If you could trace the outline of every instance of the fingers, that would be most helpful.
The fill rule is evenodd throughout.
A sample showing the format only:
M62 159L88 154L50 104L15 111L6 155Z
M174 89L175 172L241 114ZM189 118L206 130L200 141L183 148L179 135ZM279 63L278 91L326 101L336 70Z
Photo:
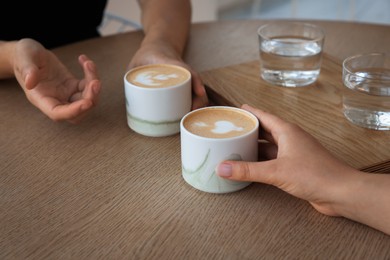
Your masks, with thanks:
M78 83L77 91L69 97L68 103L61 102L57 99L53 97L46 97L41 110L54 121L68 121L71 123L79 123L93 107L97 105L99 95L101 87L101 83L98 77L97 71L94 62L85 55L80 55L78 60L83 69L85 78Z
M78 111L76 108L73 112L69 112L68 116L67 118L63 118L60 120L66 120L72 123L78 123L86 116L87 112L97 105L99 95L100 87L100 81L96 80L94 80L86 87L82 93L79 92L72 96L71 101L70 99L70 104L81 101L86 101L86 103L82 104L80 109L79 107Z
M195 71L191 70L192 79L193 91L197 96L205 96L206 94L206 92L203 84L201 80L199 75Z
M30 90L34 88L38 84L40 79L39 80L38 69L34 66L27 69L23 70L22 75L23 80L24 78L24 85L27 90Z
M98 80L94 80L88 83L82 95L83 99L90 99L95 107L97 105L100 92L101 88L101 82Z
M203 97L193 96L192 101L192 110L193 110L204 107L208 105L208 100L207 96Z
M195 71L189 70L191 71L192 79L193 100L192 105L192 110L207 106L208 104L208 99L206 91L204 86L201 80L199 75Z
M276 116L269 113L256 108L250 106L246 104L245 103L242 107L242 108L254 114L259 120L263 130L262 130L261 134L264 139L270 142L274 142L277 144L280 137L285 131L286 127L288 127L289 123Z
M84 63L86 61L90 60L85 54L81 54L78 59L79 59L80 64Z
M99 79L95 63L91 60L85 55L80 55L79 58L79 62L82 67L84 72L85 78L87 81L88 82L97 79Z
M253 162L231 161L225 161L217 166L216 171L218 176L232 180L243 181L259 182L274 185L273 174L276 170L276 166L275 161L271 160L272 161L258 162Z
M27 88L25 89L30 90L32 89L38 84L40 80L39 75L39 69L37 65L34 61L33 58L26 55L26 57L21 58L23 59L18 59L18 63L16 67L15 76L22 87Z
M47 116L54 121L68 121L74 123L78 122L93 106L92 100L85 99L66 104L61 104L57 99L46 98L42 103L40 107L43 113L47 115Z
M242 108L252 113L258 118L259 118L260 122L265 130L268 132L277 132L278 128L278 127L283 126L286 122L280 118L267 112L261 110L250 106L246 104L245 103L242 107Z
M93 105L97 104L100 92L101 86L101 82L99 79L97 71L96 66L93 61L89 59L86 55L79 55L79 62L82 67L84 72L85 78L84 80L80 81L78 89L83 92L76 93L73 97L72 95L71 101L81 99L88 99L92 101Z

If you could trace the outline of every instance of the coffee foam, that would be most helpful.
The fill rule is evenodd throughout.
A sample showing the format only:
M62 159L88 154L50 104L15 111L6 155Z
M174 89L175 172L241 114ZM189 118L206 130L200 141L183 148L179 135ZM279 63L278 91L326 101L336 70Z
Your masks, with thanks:
M155 65L150 65L138 67L131 71L127 76L127 80L131 83L135 85L140 87L151 88L161 88L179 85L189 79L190 75L188 71L178 66L159 64L153 64Z
M183 122L184 127L190 132L196 135L204 137L213 138L229 138L243 135L251 131L256 127L256 123L253 118L250 117L243 112L238 110L231 109L225 108L207 108L192 112L192 114L188 115Z

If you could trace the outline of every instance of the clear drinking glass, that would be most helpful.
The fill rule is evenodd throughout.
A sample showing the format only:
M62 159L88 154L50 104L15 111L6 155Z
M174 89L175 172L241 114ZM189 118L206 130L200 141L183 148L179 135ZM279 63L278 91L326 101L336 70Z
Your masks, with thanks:
M385 53L370 53L368 54L362 54L350 57L343 61L343 74L342 76L343 82L346 87L343 93L343 111L346 118L354 124L367 128L379 130L390 130L390 55Z
M320 71L325 34L321 28L315 25L301 22L277 21L261 26L258 30L261 77L269 83L286 87L299 87L308 85L316 81L319 75Z

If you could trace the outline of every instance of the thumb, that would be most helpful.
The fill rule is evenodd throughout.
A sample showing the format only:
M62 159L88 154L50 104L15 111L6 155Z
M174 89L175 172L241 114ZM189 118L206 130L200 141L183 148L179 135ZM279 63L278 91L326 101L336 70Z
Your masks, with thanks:
M38 74L36 69L34 68L32 68L28 70L21 76L24 78L24 82L26 89L30 90L34 88L38 83L39 79L38 78Z
M232 180L240 181L244 181L259 182L273 185L272 177L275 172L276 167L275 160L270 160L272 161L258 162L231 161L225 161L221 163L217 166L216 171L217 175L224 178Z
M33 89L38 83L39 79L39 72L37 66L32 63L30 63L26 61L25 61L17 67L15 71L15 76L21 86L29 90Z

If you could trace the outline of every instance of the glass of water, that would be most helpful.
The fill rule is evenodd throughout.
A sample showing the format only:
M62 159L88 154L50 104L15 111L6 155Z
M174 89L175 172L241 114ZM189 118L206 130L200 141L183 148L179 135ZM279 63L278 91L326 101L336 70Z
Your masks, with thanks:
M316 81L320 73L320 71L325 34L321 28L315 25L301 22L277 21L262 25L258 30L260 62L260 75L266 81L272 84L287 87L297 87L306 86Z
M343 111L346 118L353 123L366 128L380 130L390 130L390 54L382 53L369 53L354 56L347 58L343 61L343 74L342 76L343 82L346 87L343 92Z

